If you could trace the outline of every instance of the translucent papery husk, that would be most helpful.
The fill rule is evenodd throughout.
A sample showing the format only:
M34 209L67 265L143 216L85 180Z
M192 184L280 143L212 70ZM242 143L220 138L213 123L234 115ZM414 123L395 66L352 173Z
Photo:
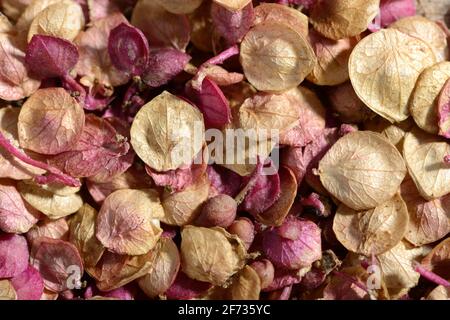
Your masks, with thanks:
M339 271L345 276L337 275L332 275L329 282L323 291L323 296L322 300L369 300L370 297L366 290L361 287L361 281L358 275L360 276L364 270L362 267L349 267Z
M380 11L379 15L380 19L380 27L384 28L390 25L396 21L405 17L412 16L416 14L416 0L380 0Z
M210 182L210 194L225 194L234 197L238 194L241 189L242 181L242 177L230 170L223 167L217 166L208 166L206 171Z
M56 220L51 220L47 218L42 220L29 230L26 235L27 239L29 243L33 243L37 239L41 237L45 237L53 239L68 240L69 232L69 226L65 218L61 218Z
M194 46L198 49L204 52L213 52L213 25L211 15L210 16L212 2L208 1L203 1L202 5L198 8L191 14L188 16L191 29L191 41Z
M241 10L252 0L212 0L216 3L228 9L228 10L235 11Z
M30 264L25 271L11 279L11 283L15 290L17 294L17 300L40 300L43 293L44 287L43 280L39 272L33 267Z
M420 39L412 37L395 29L386 29L372 34L361 40L355 47L350 56L349 65L349 71L350 79L357 95L371 110L392 122L399 122L405 120L409 115L408 105L410 97L420 73L426 68L436 63L436 57L429 45Z
M181 235L182 239L181 246L181 260L182 270L191 278L221 286L226 284L230 277L240 270L244 266L247 252L241 240L236 236L230 234L221 227L208 228L189 226L183 228Z
M433 0L416 0L417 10L417 15L422 15L431 20L439 21L438 20L444 21L448 24L449 23L448 18L448 1L439 1L437 2Z
M117 3L113 0L77 0L80 2L84 2L88 5L82 6L84 11L87 6L87 8L89 21L95 21L106 17L111 14L121 11Z
M166 291L165 295L168 299L173 300L184 300L193 299L197 298L203 294L211 287L210 283L198 281L190 278L184 273L180 270L177 275L176 279L169 289Z
M32 2L32 0L4 0L1 5L3 13L7 16L14 21L18 19L21 14Z
M191 13L195 10L202 4L203 0L155 0L168 11L175 14L186 14Z
M450 300L450 288L447 288L441 285L434 289L427 295L426 300Z
M444 137L450 139L450 80L447 80L442 89L438 99L438 116L439 120L438 124L439 128L439 135Z
M450 279L450 238L447 238L434 247L421 262L424 267L429 270L446 279Z
M258 300L260 295L261 287L261 281L258 275L254 269L249 266L245 266L233 280L230 286L227 290L226 298L230 300Z
M0 269L0 278L11 278L17 276L27 269L28 265L29 255L29 251L27 243L26 238L20 235L2 233L0 236L0 265L2 266Z
M7 279L2 279L4 280L0 280L0 300L17 300L17 294L13 286L12 285L11 281Z
M381 117L377 116L369 120L364 123L364 129L380 133L381 134L394 145L395 145L401 153L403 149L404 138L407 133L413 128L414 124L413 120L410 118L404 121L397 124L393 124Z

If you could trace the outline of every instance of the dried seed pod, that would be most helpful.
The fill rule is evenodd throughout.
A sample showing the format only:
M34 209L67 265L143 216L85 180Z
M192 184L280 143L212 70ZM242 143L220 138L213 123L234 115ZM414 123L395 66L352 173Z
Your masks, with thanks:
M406 240L417 246L432 243L446 236L450 231L450 195L446 195L440 198L427 201L420 195L414 182L410 177L407 177L401 185L400 190L402 198L404 199L408 209L409 215L409 222L407 232L405 235Z
M27 269L29 257L28 247L26 239L22 235L8 234L0 234L0 278L11 278L17 276Z
M31 0L3 0L1 4L1 7L4 14L13 20L17 20L23 12L33 1Z
M380 254L389 250L396 246L403 238L407 230L409 217L407 208L405 203L399 195L395 195L393 198L373 209L358 212L342 204L339 207L334 218L333 229L338 239L348 250L368 256Z
M327 191L350 208L357 210L371 209L391 199L397 191L406 174L406 168L401 155L395 147L378 133L366 131L349 133L337 141L322 159L319 164L320 180Z
M293 88L299 85L312 70L316 62L316 60L313 50L305 38L290 27L281 23L267 22L254 26L246 35L241 43L240 60L246 77L252 85L261 91L273 92L282 91Z
M253 25L255 25L267 22L273 22L286 24L296 31L301 34L306 38L308 34L308 17L302 13L298 10L281 4L275 3L260 3L254 10L254 20Z
M191 41L194 46L198 49L204 52L213 52L213 27L211 15L211 6L212 2L208 1L203 1L202 5L189 16L189 21L191 28Z
M369 24L375 17L378 13L380 0L333 0L335 1L319 0L313 7L310 16L310 20L315 30L316 30L329 39L337 40L358 35L367 29Z
M154 254L156 255L154 263L150 271L144 276L138 279L139 286L145 293L148 297L153 298L166 292L174 282L179 270L180 264L180 255L177 247L173 240L168 238L162 238L161 240L162 244L158 251Z
M317 58L317 62L313 69L311 74L307 76L308 80L318 85L325 85L332 86L344 83L349 80L348 63L351 52L358 41L354 38L346 38L335 41L326 38L320 35L317 31L311 30L308 35L308 38Z
M168 299L177 300L183 299L185 300L198 298L202 294L211 287L210 283L198 281L190 278L184 273L180 269L175 280L171 287L167 290L165 294Z
M441 285L431 291L426 298L426 300L450 300L450 288L447 288Z
M158 194L155 190L149 189L140 190L122 189L114 192L106 198L98 214L96 226L96 237L105 247L119 254L136 255L141 255L145 254L154 248L162 233L159 223L159 219L164 215L164 211L160 203Z
M434 53L424 41L407 35L395 29L385 29L367 36L356 45L350 56L349 65L349 73L352 84L358 97L373 111L392 122L399 122L406 119L409 115L408 106L409 99L420 73L427 67L433 65L436 61Z
M17 300L17 294L10 280L4 279L2 280L0 280L0 300Z
M32 228L29 231L26 235L27 239L29 243L33 243L33 241L41 237L45 237L53 239L67 240L68 236L69 226L66 220L62 218L55 220L51 220L47 218L42 220L36 225Z
M241 10L252 0L212 0L216 3L228 9L228 10L235 11Z
M273 282L274 278L274 272L275 272L273 264L267 259L262 259L264 260L254 261L254 262L250 264L250 267L255 270L259 277L261 281L261 289L265 289L266 288Z
M410 16L414 16L416 13L416 0L381 0L380 5L380 11L379 15L375 19L379 18L380 22L380 27L384 28L390 25L396 21L402 18Z
M75 39L78 34L84 27L85 21L83 12L79 4L72 1L68 2L58 2L47 7L38 14L36 15L31 24L28 33L28 41L29 43L35 34L48 35L62 38L71 41Z
M183 228L181 235L182 239L181 246L181 250L182 270L191 278L201 281L209 282L215 285L224 285L229 278L244 266L246 255L246 250L241 240L236 236L230 234L220 227L208 228L189 226Z
M152 46L173 47L184 52L190 40L190 28L187 16L183 15L174 14L166 10L162 5L163 0L159 1L151 0L140 0L134 8L131 19L131 23L142 31L146 36Z
M203 0L155 0L168 11L175 14L186 14L191 13L195 10L202 4Z
M450 238L447 238L434 247L427 255L422 261L422 265L427 269L437 274L437 275L446 279L450 278L450 265L449 261L450 253Z
M422 40L428 44L433 50L438 62L447 60L449 56L449 51L447 41L447 36L443 29L434 21L433 21L421 16L412 16L403 18L395 22L388 27L394 28L404 33Z
M402 122L397 124L393 124L381 117L378 116L364 123L364 129L380 133L382 135L389 141L394 145L395 145L400 152L403 150L403 146L404 138L407 132L409 132L414 125L413 121L409 118Z
M83 260L83 263L86 268L95 266L100 260L105 249L95 235L95 230L98 214L96 210L86 203L85 203L71 219L70 222L70 242L76 246Z
M18 124L18 130L20 145L24 148L43 154L52 155L70 150L78 140L84 126L85 116L82 108L78 103L67 91L62 88L48 88L36 91L24 104L19 115Z
M200 213L201 207L208 197L209 191L209 181L206 175L201 176L194 184L182 191L173 193L169 191L165 190L162 196L162 203L164 210L164 215L161 219L161 221L167 224L180 226L188 224L194 221Z
M253 242L253 241L255 237L255 231L254 226L251 220L247 218L243 217L244 218L239 218L232 223L228 228L227 231L231 234L237 235L242 241L243 242L246 249L248 250Z
M410 111L417 125L422 129L432 134L437 134L439 131L438 106L438 97L445 83L450 77L450 62L445 61L427 68L421 73L417 81L416 86L411 97L410 107Z
M261 287L261 280L257 272L250 266L245 266L239 273L230 286L227 291L226 295L228 299L233 300L258 300L260 295Z
M7 101L15 101L29 96L37 90L40 85L40 81L35 79L30 78L26 69L24 61L25 61L25 52L21 49L22 47L18 42L16 38L5 33L0 33L0 59L2 62L2 67L0 70L0 98Z
M136 115L131 128L131 143L138 156L151 168L158 171L166 171L176 169L183 164L187 164L191 162L194 156L198 154L202 147L204 139L204 129L203 118L200 112L190 104L166 91L142 107Z
M40 300L44 290L43 280L39 272L33 267L30 264L25 271L11 279L11 283L15 290L17 294L17 300Z
M200 214L197 218L195 224L199 226L208 227L212 227L217 226L221 227L226 228L232 224L235 219L236 215L237 205L236 201L231 197L227 195L223 194L218 195L209 199L204 203Z
M82 260L75 246L69 242L42 237L33 242L30 259L31 265L39 271L43 279L45 288L55 292L61 292L69 289L68 287L71 283L68 279L74 271L78 274L79 278L74 280L80 281L84 272Z
M79 194L73 194L65 196L61 196L53 193L42 188L40 186L30 182L24 182L20 181L17 186L20 193L27 203L44 214L51 219L58 219L72 214L79 210L83 204L83 200Z
M406 135L403 148L403 154L409 173L414 181L420 193L425 199L430 200L446 195L450 192L450 168L443 160L446 155L450 154L450 145L444 140L432 135L430 135L418 129L415 129Z
M416 0L417 10L417 15L422 15L429 19L437 21L438 20L445 21L448 26L449 22L448 11L448 6L449 2L447 0L443 1L427 0Z
M439 123L438 121L439 131L439 135L450 139L450 78L444 85L439 96L437 104Z

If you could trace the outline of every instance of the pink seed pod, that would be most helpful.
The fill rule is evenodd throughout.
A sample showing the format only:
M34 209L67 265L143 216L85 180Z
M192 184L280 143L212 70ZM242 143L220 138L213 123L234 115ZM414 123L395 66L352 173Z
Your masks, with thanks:
M236 235L243 241L246 248L248 250L253 242L255 235L254 226L251 220L247 218L243 217L236 220L228 227L228 232L229 232Z
M217 226L225 228L229 227L233 222L235 220L237 208L237 204L235 200L231 197L224 194L220 194L216 196L207 200L203 206L200 214L195 223L199 226L208 227L212 227Z
M43 293L44 287L43 279L38 271L33 266L29 265L26 270L10 280L17 294L18 300L40 300Z
M405 17L412 16L416 15L416 4L414 0L381 0L380 7L380 25L383 29L398 20Z
M187 276L182 272L180 270L174 282L170 288L165 293L168 299L173 300L184 300L193 299L198 297L207 290L211 287L211 284L192 279Z
M209 180L214 191L220 194L225 194L234 197L239 193L241 186L242 182L242 178L236 173L224 167L218 166L208 166L206 170Z
M255 261L249 265L256 271L260 278L261 282L261 288L262 290L266 288L273 282L275 270L273 264L267 259L261 259L263 260Z
M263 291L270 292L270 291L279 290L287 286L289 286L300 283L302 279L302 275L299 275L298 270L294 270L276 269L274 274L274 278L271 284L264 289Z

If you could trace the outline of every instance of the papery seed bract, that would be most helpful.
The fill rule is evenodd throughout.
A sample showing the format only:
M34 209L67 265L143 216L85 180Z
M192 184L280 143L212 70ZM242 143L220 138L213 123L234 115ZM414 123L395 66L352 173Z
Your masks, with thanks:
M298 284L301 282L303 270L307 270L308 268L297 270L288 270L281 268L276 268L274 275L274 279L270 285L262 291L268 292L282 289L287 286Z
M170 288L165 293L168 299L174 300L175 299L193 299L198 297L211 287L211 284L207 283L208 282L203 282L189 278L187 275L180 270L177 275L176 279Z
M6 279L2 279L4 280L0 280L0 300L17 300L17 294L10 280Z
M416 5L414 0L381 0L380 5L380 23L382 28L386 27L390 25L396 21L402 18L410 16L414 16L416 13Z
M394 29L386 29L372 34L361 40L355 47L350 56L349 65L350 79L357 95L370 109L392 122L399 122L406 119L409 115L408 106L410 96L414 88L417 79L422 71L436 62L435 55L427 44L421 40L407 35Z
M17 300L40 300L43 293L44 287L43 280L39 272L33 267L30 264L27 269L20 274L11 279L11 283L15 290L17 294Z
M64 240L68 240L69 230L69 226L65 218L61 218L56 220L52 220L47 218L40 221L33 227L27 232L26 236L29 243L33 243L33 241L41 237L46 237L54 239Z
M355 211L342 204L339 207L334 218L333 229L338 239L348 250L368 256L380 254L389 250L398 244L404 236L407 230L409 217L406 205L402 198L396 194L393 198L373 209L365 211Z
M209 282L216 285L223 285L229 278L243 267L246 256L246 250L241 240L236 236L230 234L220 227L208 228L189 226L183 228L181 235L182 239L181 246L181 258L182 270L191 278L201 281Z
M446 155L450 154L450 147L449 143L438 137L425 133L419 129L415 129L406 135L403 148L403 154L408 170L420 193L425 199L430 200L438 198L447 194L450 192L450 167L443 160Z
M204 52L213 52L213 27L211 15L210 16L212 2L208 1L203 1L202 5L191 14L189 16L189 23L191 27L191 41L194 46L198 49Z
M346 276L341 276L333 275L323 291L323 300L369 300L369 296L365 290L355 283L361 283L358 277L353 276L353 274L357 274L361 272L362 267L348 267L341 270L341 274L348 275Z
M239 273L236 278L234 278L232 283L228 289L226 297L230 300L258 300L260 295L261 287L261 280L257 272L250 266L245 266Z
M43 154L52 155L67 151L77 142L84 126L85 115L82 108L78 103L67 91L62 88L48 88L36 91L26 102L21 109L18 121L18 129L19 139L21 147Z
M13 20L17 20L22 12L34 1L32 0L3 0L1 4L2 9L3 13Z
M11 22L9 20L7 16L6 16L2 13L0 13L0 32L3 33L11 33L13 30L13 26Z
M203 118L200 112L191 105L183 100L165 91L142 107L136 115L131 128L131 143L138 156L151 168L158 171L164 171L176 169L187 162L192 160L194 157L201 150L204 138L204 129Z
M335 40L337 40L358 35L367 29L370 22L374 19L378 12L379 8L380 0L333 0L335 1L320 0L313 8L310 15L310 20L315 30L316 30L326 37Z
M109 0L78 0L78 3L85 2L87 7L88 15L90 21L95 21L106 17L109 15L120 11L119 5L115 1ZM86 7L83 7L84 12Z
M336 142L322 159L319 164L320 179L324 187L335 197L354 210L361 210L374 208L392 198L406 174L406 168L400 152L386 139L377 133L366 131L347 134Z
M316 60L313 50L305 38L290 27L281 23L267 22L255 26L247 33L241 44L240 59L245 75L251 84L261 91L275 92L290 89L299 85L312 70L316 62Z
M439 133L438 103L438 97L445 83L450 77L450 62L444 61L427 68L421 73L417 81L416 86L411 96L409 108L414 120L419 127L429 133L435 134Z
M272 263L268 259L265 259L261 260L255 261L250 264L250 267L255 270L259 277L261 281L261 289L265 289L266 288L273 282L274 278L274 267Z
M141 255L148 253L156 244L162 233L159 223L159 219L165 214L159 200L158 194L155 190L149 189L140 190L123 189L114 192L106 198L101 208L97 217L96 230L96 238L107 248L118 254Z
M417 14L425 16L429 19L437 21L438 20L445 21L448 23L447 15L448 5L448 1L439 1L437 2L433 0L416 0L417 10Z
M229 10L235 11L243 9L251 0L212 0L216 3L228 9Z
M441 285L434 289L427 295L426 300L450 300L450 288L447 288Z
M449 260L450 254L450 238L446 238L446 239L442 241L433 248L426 256L421 263L426 269L431 271L444 278L448 279L450 276L449 266L450 266Z
M206 65L203 69L206 75L206 77L212 81L219 86L227 86L240 83L244 80L244 75L240 73L234 72L230 72L220 66L216 65Z
M443 136L450 139L450 79L447 80L442 89L438 98L437 106L438 110L438 115L439 123L438 121L439 131L439 135Z
M17 276L27 269L29 257L29 251L27 243L26 238L20 235L10 234L0 234L0 278L11 278Z
M196 9L202 4L203 0L155 0L168 11L175 14L187 14L192 12Z

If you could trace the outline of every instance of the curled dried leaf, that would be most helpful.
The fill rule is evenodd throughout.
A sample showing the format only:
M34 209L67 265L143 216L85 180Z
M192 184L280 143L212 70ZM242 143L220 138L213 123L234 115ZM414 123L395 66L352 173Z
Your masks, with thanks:
M191 105L183 100L165 91L148 103L142 107L136 115L131 128L131 143L138 156L151 168L158 171L166 171L179 168L181 165L190 163L194 157L201 150L204 139L204 129L203 118L200 112Z
M82 107L78 103L67 91L62 88L48 88L36 91L25 103L22 107L18 120L18 129L19 139L21 147L43 154L52 155L67 151L76 144L83 129L85 117Z
M310 20L315 30L316 30L329 39L337 40L358 35L367 29L369 24L375 17L378 13L380 2L380 0L333 0L335 1L319 0L313 7L310 16Z
M158 194L155 190L149 189L140 190L124 189L114 192L106 198L98 214L96 226L96 237L105 247L119 254L136 255L141 255L145 254L155 247L162 233L159 223L159 219L163 217L164 211L160 203Z
M181 246L181 262L183 271L190 277L197 280L211 283L215 285L224 285L229 279L233 275L237 272L244 266L246 255L246 250L241 240L236 236L230 234L220 227L208 228L189 226L183 228L181 235L182 239Z
M41 237L46 237L54 239L67 240L68 236L69 226L66 220L62 218L55 220L51 220L47 218L42 220L32 228L30 230L26 235L27 239L29 243L33 243L33 241Z
M410 107L410 111L417 125L422 129L431 134L437 134L439 131L438 106L438 97L445 83L450 77L450 62L445 61L427 68L420 74L411 98Z
M395 195L393 198L373 209L358 212L342 204L339 207L334 218L333 229L338 239L348 250L368 256L380 254L389 250L396 246L402 239L407 231L409 218L407 208L405 203L399 195Z
M430 200L446 195L450 192L450 167L443 160L446 155L450 154L450 144L440 138L426 133L418 129L415 129L406 135L403 148L403 154L408 170L420 193L425 199Z
M312 70L316 62L316 60L313 50L305 38L290 27L281 23L271 22L266 22L254 26L246 35L241 44L240 59L245 75L249 82L259 90L271 92L282 91L298 86Z
M17 294L10 280L4 279L2 280L0 280L0 300L17 300Z
M228 10L235 11L241 10L252 0L212 0L216 3L228 9Z
M350 79L357 95L370 109L391 122L399 122L406 119L409 115L408 106L409 99L420 73L426 68L434 64L436 60L434 53L424 41L405 34L395 29L385 29L367 36L356 45L350 56L349 65L349 71Z
M400 152L388 141L379 134L367 131L360 131L347 134L336 142L322 159L319 164L320 180L327 191L350 208L357 210L371 209L391 199L397 191L406 174L406 168Z

